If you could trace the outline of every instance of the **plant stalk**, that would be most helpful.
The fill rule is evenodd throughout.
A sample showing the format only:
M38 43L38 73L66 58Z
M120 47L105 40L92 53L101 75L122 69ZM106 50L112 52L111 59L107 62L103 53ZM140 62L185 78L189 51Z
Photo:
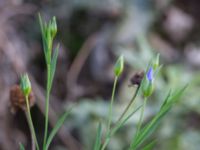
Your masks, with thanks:
M118 79L118 77L116 76L114 81L112 93L110 105L109 110L109 114L108 127L108 131L110 131L111 125L112 116L113 106L114 99L116 88L117 83Z
M25 112L26 118L28 122L29 127L31 135L31 149L34 150L35 150L35 142L34 137L32 133L32 131L30 127L30 124L28 120L29 120L29 116L26 110Z
M120 124L120 122L128 111L130 107L134 101L137 95L139 90L139 86L138 86L131 100L125 109L120 117L115 124L117 125L119 122ZM104 150L109 142L110 140L110 130L109 130L106 140L103 145L101 149L102 150ZM115 88L114 90L115 86L115 82L114 81L113 91L115 91ZM113 103L112 100L112 98L111 99L111 103ZM111 94L114 95L114 94L115 93ZM112 110L112 105L111 108ZM111 96L113 97L115 96Z
M35 150L35 146L36 144L36 149L39 150L39 146L37 140L34 127L33 124L32 118L31 115L29 101L28 96L25 96L26 103L27 109L26 115L28 120L28 124L31 132L32 144L32 150Z
M123 112L115 124L118 124L123 118L128 111L131 106L133 103L138 93L140 86L137 86L137 88L132 98Z
M45 150L46 143L47 139L48 129L48 121L49 107L49 100L51 87L50 86L50 64L47 64L47 84L46 91L47 89L46 93L45 106L45 124L44 137L43 146L43 150Z
M117 83L118 79L118 76L115 76L114 82L113 85L112 93L111 100L109 108L109 112L108 121L107 130L106 139L101 149L102 150L104 150L109 142L110 141L110 137L111 125L112 116L113 106L114 99L116 88Z
M144 111L146 106L147 98L146 96L144 99L144 101L142 107L142 108L139 120L136 132L136 137L137 137L141 128L142 123L143 121Z
M101 149L102 150L104 150L108 144L110 140L110 138L106 138L106 140L103 145Z

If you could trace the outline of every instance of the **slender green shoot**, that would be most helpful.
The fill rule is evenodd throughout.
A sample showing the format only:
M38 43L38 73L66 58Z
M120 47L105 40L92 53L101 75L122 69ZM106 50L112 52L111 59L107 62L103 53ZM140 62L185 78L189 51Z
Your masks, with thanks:
M60 117L55 126L52 130L47 140L47 142L45 146L44 150L48 150L49 147L53 139L58 131L61 127L65 121L67 117L70 113L72 109L71 109L68 111L64 112L62 116Z
M136 98L138 94L140 87L141 86L137 86L137 88L132 98L123 112L116 123L117 124L122 120L129 110Z
M49 103L50 89L49 84L50 86L50 65L47 65L47 85L46 89L47 89L46 93L45 102L45 124L44 137L43 150L45 147L47 137L48 127L48 119L49 107Z
M100 122L99 124L96 137L95 145L94 146L94 150L100 150L101 146L102 130L102 126Z
M56 65L58 53L59 47L58 45L53 52L53 41L57 32L57 28L56 19L54 16L47 24L44 20L43 22L42 18L40 14L38 15L42 36L43 46L46 63L47 69L47 82L46 87L45 106L45 125L44 134L43 149L45 149L47 140L48 132L48 123L49 105L49 101L51 89L55 72ZM53 53L53 57L52 55Z
M147 100L147 97L145 97L144 100L142 107L140 116L137 128L136 133L136 138L139 132L143 121L144 113L145 108Z
M169 93L161 106L161 107L158 113L154 116L150 122L141 129L138 132L137 136L133 138L132 142L130 146L129 150L134 150L138 149L139 146L144 143L147 138L151 135L163 118L172 107L180 98L185 90L187 86L187 85L182 88L172 93L171 94L171 90L170 93Z
M25 150L24 145L21 143L19 143L20 150Z
M110 140L111 128L112 116L113 106L114 98L116 90L116 86L118 81L119 76L122 74L124 66L124 58L122 54L118 59L116 63L115 62L114 70L113 70L115 75L115 79L114 80L112 92L110 105L109 107L108 122L107 129L106 138L104 143L101 149L102 150L104 150L109 142Z
M118 77L116 76L114 81L112 93L110 105L109 110L109 114L108 127L108 131L110 131L112 118L112 113L113 107L114 97L116 89L117 81L118 81Z
M26 101L27 113L28 117L27 118L28 120L28 124L31 131L31 136L33 136L35 145L36 145L36 149L39 150L39 146L37 140L34 127L33 124L33 123L30 110L29 100L27 95L25 97Z

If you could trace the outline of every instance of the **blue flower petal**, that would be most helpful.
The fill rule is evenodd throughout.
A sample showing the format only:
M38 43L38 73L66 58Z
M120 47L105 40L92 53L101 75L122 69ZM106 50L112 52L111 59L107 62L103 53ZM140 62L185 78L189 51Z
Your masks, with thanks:
M153 69L154 68L150 67L147 73L147 79L150 81L154 80L153 79Z

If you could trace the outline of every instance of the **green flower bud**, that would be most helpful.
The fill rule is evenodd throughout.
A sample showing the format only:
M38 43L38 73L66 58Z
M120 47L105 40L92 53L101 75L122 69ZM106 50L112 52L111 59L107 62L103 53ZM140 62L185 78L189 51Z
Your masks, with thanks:
M148 81L142 86L142 88L144 97L148 97L152 95L154 88L153 83Z
M153 84L154 80L153 73L153 69L154 68L150 67L147 73L144 78L144 81L142 83L142 88L143 94L145 97L149 97L153 92L154 87Z
M25 74L21 76L21 78L20 87L24 95L25 96L29 96L29 95L31 91L31 84L27 74Z
M52 38L54 38L57 32L57 28L56 17L54 16L51 21L50 26Z
M121 55L118 59L114 67L114 70L115 76L118 76L116 77L120 76L123 70L124 66L124 57Z
M153 59L152 64L154 70L156 70L158 68L159 64L159 56L161 55L157 54L155 58Z

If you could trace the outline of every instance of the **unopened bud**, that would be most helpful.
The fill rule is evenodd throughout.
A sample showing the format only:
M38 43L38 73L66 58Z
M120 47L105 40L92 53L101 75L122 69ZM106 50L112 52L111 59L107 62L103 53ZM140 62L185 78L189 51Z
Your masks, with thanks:
M51 30L51 34L53 38L54 38L57 32L57 28L56 17L54 16L51 21L51 25L50 26Z
M21 76L21 78L20 87L24 95L25 96L29 96L29 95L31 91L31 84L27 74L25 74Z
M153 59L152 64L154 70L156 70L158 68L159 64L159 56L161 55L157 54L155 58Z
M117 75L117 77L120 76L123 71L124 65L124 57L121 55L118 59L114 67L114 72L116 77Z
M144 78L144 81L142 83L142 88L143 94L145 97L149 97L153 92L154 87L153 82L154 78L153 80L153 69L154 68L150 67Z

